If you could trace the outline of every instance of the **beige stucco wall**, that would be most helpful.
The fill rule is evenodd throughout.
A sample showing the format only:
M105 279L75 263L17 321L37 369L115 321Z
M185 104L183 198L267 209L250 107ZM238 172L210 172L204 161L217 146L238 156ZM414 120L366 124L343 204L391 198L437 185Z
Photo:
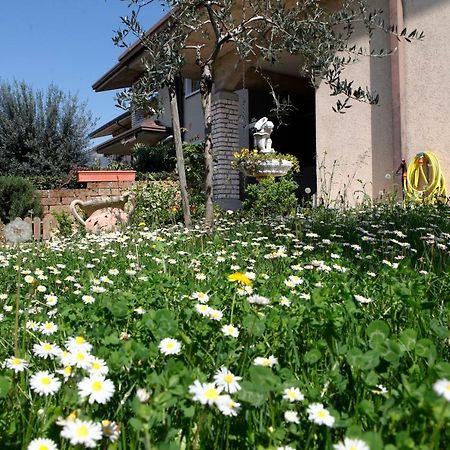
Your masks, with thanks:
M335 113L332 109L338 98L330 96L330 88L322 80L316 93L316 138L318 193L319 197L324 196L326 201L337 203L354 204L362 201L365 194L371 197L377 196L380 191L386 188L387 181L385 175L393 172L391 121L390 61L362 56L359 61L348 66L344 73L347 80L354 80L354 86L369 86L380 94L380 105L370 106L364 103L353 102L351 108L344 114ZM387 37L378 32L370 43L365 32L361 31L355 34L352 44L370 49L381 48L387 46ZM387 0L377 0L373 7L386 7Z
M450 47L448 35L450 28L450 0L404 0L405 26L412 30L416 28L424 31L425 39L405 46L405 79L406 87L405 110L405 153L409 162L419 151L431 151L436 153L440 161L447 184L450 184L450 86Z
M393 100L391 68L395 56L381 59L363 58L346 71L347 78L362 86L367 85L380 94L380 105L371 106L355 104L344 116L332 113L331 108L336 99L329 96L328 86L322 83L317 91L317 118L316 122L319 195L324 171L320 164L325 163L327 174L326 179L329 183L334 160L336 165L331 186L327 183L324 189L335 200L345 190L350 204L357 199L355 195L361 185L365 185L365 192L375 199L381 191L400 190L400 177L393 174L397 168L400 155L395 154L393 138L393 121L398 111L393 108ZM404 26L410 31L417 29L425 31L425 40L403 44L401 85L403 114L401 155L409 163L419 151L433 151L438 155L446 180L450 183L450 127L448 123L450 115L450 47L447 34L450 27L450 0L403 0L404 16ZM373 49L389 48L389 36L378 32L370 42L364 35L357 36L353 43ZM370 3L372 8L381 7L384 11L389 12L389 0L379 0Z

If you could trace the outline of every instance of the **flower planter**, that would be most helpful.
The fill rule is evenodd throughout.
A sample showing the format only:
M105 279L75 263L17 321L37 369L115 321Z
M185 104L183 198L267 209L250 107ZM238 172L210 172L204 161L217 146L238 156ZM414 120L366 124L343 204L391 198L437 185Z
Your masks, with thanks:
M136 171L132 170L94 170L90 171L77 171L77 182L99 182L106 181L104 182L113 181L135 181L136 175Z
M270 160L264 161L258 164L257 168L251 171L246 170L242 170L245 175L248 176L255 177L258 181L269 176L276 177L285 176L292 168L292 163L287 160L274 159Z

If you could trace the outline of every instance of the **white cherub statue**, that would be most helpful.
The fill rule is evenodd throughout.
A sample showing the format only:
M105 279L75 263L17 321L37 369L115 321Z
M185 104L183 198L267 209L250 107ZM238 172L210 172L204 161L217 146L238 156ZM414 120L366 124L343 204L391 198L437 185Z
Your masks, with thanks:
M273 130L274 126L273 122L269 121L267 117L263 117L256 122L254 126L255 131L253 132L254 138L254 143L257 148L263 153L274 153L275 151L272 147L272 141L270 137Z

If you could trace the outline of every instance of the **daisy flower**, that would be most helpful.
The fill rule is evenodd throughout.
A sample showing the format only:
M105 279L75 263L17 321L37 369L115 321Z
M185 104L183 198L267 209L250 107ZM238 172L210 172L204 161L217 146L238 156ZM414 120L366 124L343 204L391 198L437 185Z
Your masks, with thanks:
M225 391L231 394L235 393L241 389L241 387L238 382L243 378L236 376L232 373L225 367L221 367L214 376L215 383Z
M55 323L51 322L46 322L40 325L40 330L42 334L46 335L50 335L54 333L58 330L58 326Z
M4 365L7 368L13 370L17 373L17 372L21 372L28 367L28 364L26 360L19 358L13 356L5 360Z
M258 357L254 359L254 365L268 367L272 367L276 364L278 363L278 359L272 355L267 358L263 357Z
M82 297L82 301L86 304L91 304L95 302L95 298L93 296L89 295L83 295Z
M103 435L108 438L110 442L114 442L117 441L120 435L120 427L116 422L107 420L104 420L101 422Z
M67 366L62 369L59 369L55 371L60 374L64 377L64 380L68 380L73 374L73 369L71 366Z
M284 389L283 399L287 400L291 402L303 401L304 400L304 396L298 388L294 387L292 387Z
M230 324L222 326L221 330L224 335L226 336L230 336L236 338L239 336L239 332L238 328Z
M33 374L30 378L30 386L33 391L42 396L52 395L56 393L59 389L61 385L61 381L52 374L47 371L43 371Z
M199 303L195 305L195 307L196 311L202 315L207 317L208 316L209 316L211 308L208 305Z
M240 403L235 402L229 395L221 395L218 400L217 402L217 406L221 413L227 416L236 416L240 407Z
M166 338L161 341L160 340L159 346L160 352L164 354L165 355L169 355L176 354L180 353L181 347L181 343L175 339L171 338Z
M105 375L108 373L109 369L104 360L96 357L94 357L91 363L91 367L88 369L91 375L94 374Z
M210 308L209 313L209 318L212 320L219 321L223 318L223 314L222 311L216 309Z
M75 337L69 337L65 343L66 347L70 352L74 352L78 350L89 352L92 350L92 345L84 339L85 338L81 336L77 336Z
M75 446L76 445L81 444L89 448L95 448L97 445L97 441L102 440L102 428L100 423L95 423L91 421L84 421L76 418L75 420L66 422L61 432L62 437L69 439L71 445Z
M443 396L447 401L450 401L450 381L446 379L440 379L433 384L433 389L439 396Z
M266 297L259 295L252 295L248 297L248 302L252 304L261 305L263 306L268 305L271 303L270 299Z
M88 370L91 366L94 357L84 350L74 350L76 351L70 353L70 355L69 359L70 363L69 365Z
M332 427L336 419L331 415L327 409L325 409L321 403L313 403L307 407L308 419L313 422L320 425L325 425L329 427Z
M29 444L27 448L27 450L58 450L56 444L53 440L45 438L36 438L38 439L33 439Z
M343 442L339 442L338 444L334 444L333 447L336 450L370 450L369 446L363 441L359 439L355 439L345 438Z
M193 292L195 293L191 294L191 298L197 300L201 303L206 303L209 301L209 297L207 293L199 292Z
M284 417L286 422L291 423L299 424L300 422L300 420L297 412L292 410L289 410L284 413Z
M46 292L47 288L45 286L41 285L38 285L40 286L36 286L38 287L36 288L38 292L42 292L40 293Z
M221 395L220 395L223 389L219 386L218 387L213 383L202 383L198 380L195 380L193 384L189 386L189 391L193 396L193 400L199 402L204 405L206 404L211 405L217 404Z
M57 296L53 294L45 294L44 297L46 301L47 306L55 306L57 303Z
M360 295L355 294L354 296L355 300L362 304L367 304L372 302L374 301L370 298L367 298Z
M78 384L78 389L79 395L83 398L89 397L89 403L91 404L95 402L103 404L107 403L110 400L114 393L115 389L114 385L112 381L108 379L106 379L101 375L94 374L88 377L83 378Z
M140 402L142 403L146 403L150 398L150 393L147 389L143 388L138 388L136 391L136 395Z
M59 347L57 345L45 342L41 342L38 344L34 344L33 347L33 352L35 356L41 357L45 359L49 358L53 358L56 356L58 356L61 351Z

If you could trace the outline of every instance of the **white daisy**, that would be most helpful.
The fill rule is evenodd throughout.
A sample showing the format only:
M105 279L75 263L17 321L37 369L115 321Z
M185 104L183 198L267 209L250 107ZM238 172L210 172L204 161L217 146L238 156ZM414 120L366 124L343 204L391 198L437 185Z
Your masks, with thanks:
M240 407L240 403L235 402L229 395L220 395L217 404L218 409L225 415L228 416L236 416Z
M307 407L308 419L313 422L320 425L325 425L329 427L332 427L336 419L331 415L327 409L325 409L321 403L313 403Z
M41 357L45 359L49 358L53 358L56 356L58 356L61 351L59 347L57 345L45 342L41 342L38 344L34 344L33 347L33 352L35 356Z
M24 371L28 366L28 364L26 360L19 358L13 356L5 360L4 365L7 368L15 371L16 373Z
M236 338L239 336L239 332L238 328L230 324L228 324L223 326L222 326L221 330L224 335L226 336L230 336Z
M221 367L214 376L214 380L217 385L222 388L226 392L232 394L242 389L238 382L242 379L242 377L236 376L232 373L225 367Z
M91 304L95 302L95 298L93 296L89 295L83 295L82 297L82 301L86 304Z
M74 352L78 350L89 352L92 350L92 345L88 342L86 341L84 337L80 336L75 336L77 337L69 337L65 343L66 347L70 352Z
M58 330L58 326L55 323L51 322L46 322L40 325L40 329L41 333L45 335L49 335L53 334Z
M56 393L59 389L61 385L61 381L52 374L47 371L42 371L36 373L31 376L29 381L31 389L38 394L42 396L52 395Z
M433 384L433 389L439 396L443 396L447 401L450 401L450 381L446 379L440 379Z
M355 439L345 438L343 442L339 442L338 444L334 444L333 446L335 450L370 450L369 446L363 441L359 439Z
M27 450L58 450L56 444L53 440L45 438L36 438L38 439L33 439L29 444L27 448Z
M78 384L78 390L79 394L82 398L89 397L89 403L91 404L95 402L103 404L107 403L111 398L115 392L115 388L113 383L110 379L106 379L101 375L95 374L88 377L83 378Z
M97 445L97 441L102 440L102 428L100 423L95 423L91 421L84 421L76 418L75 420L66 422L61 432L61 436L70 440L70 444L74 446L80 444L81 444L89 448L95 448Z
M75 350L74 352L70 352L70 354L69 361L70 361L69 365L88 370L91 366L94 357L87 352L88 351L80 350Z
M189 386L189 391L193 396L193 400L199 402L204 405L206 404L211 405L217 404L221 395L220 395L223 389L220 387L216 387L215 383L202 383L198 380L195 380L193 384Z
M206 317L208 317L210 313L210 309L211 309L208 305L199 303L195 305L195 308L197 312Z
M354 296L355 300L362 304L367 304L372 302L374 301L370 298L367 298L360 295L355 294Z
M193 292L195 293L191 294L191 298L197 300L201 303L206 303L209 301L209 297L207 293L199 292Z
M136 395L140 402L142 403L146 403L150 398L150 393L147 389L143 388L138 388L136 391Z
M297 412L292 410L287 410L289 411L285 411L284 416L286 422L290 423L294 423L299 424L300 422L300 420Z
M53 294L46 294L44 297L46 301L47 306L54 306L56 305L58 300L57 301L57 296L52 293Z
M223 314L222 311L216 309L210 308L209 313L209 318L212 320L219 321L223 318Z
M267 358L263 357L258 357L254 359L254 365L268 367L272 367L276 364L278 364L278 359L272 355Z
M90 374L94 374L105 375L107 374L109 369L104 360L96 357L95 356L91 362L91 365L89 369Z
M164 354L165 355L169 355L176 354L180 353L181 347L181 343L175 339L171 338L166 338L161 341L160 342L158 347L159 347L160 352Z
M303 401L304 400L304 396L298 388L294 387L292 387L284 389L283 399L287 400L291 402Z
M248 302L252 304L261 305L263 306L268 305L271 303L270 299L266 297L259 295L252 295L248 297Z

